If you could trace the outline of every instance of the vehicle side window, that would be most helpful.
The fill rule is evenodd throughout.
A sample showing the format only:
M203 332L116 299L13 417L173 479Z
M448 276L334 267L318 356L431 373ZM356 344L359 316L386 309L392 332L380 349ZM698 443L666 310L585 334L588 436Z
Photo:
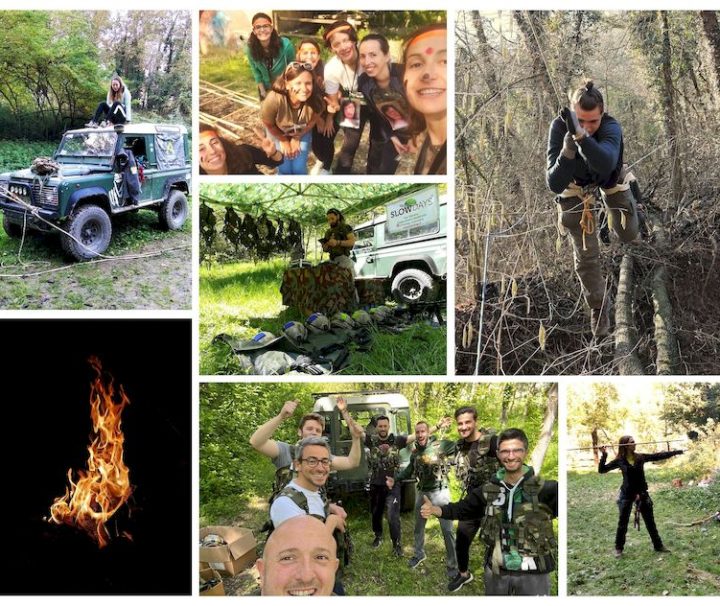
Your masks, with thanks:
M368 250L373 248L374 244L374 226L363 228L355 231L356 241L353 250L357 252Z
M146 140L144 136L126 136L123 142L123 147L131 151L138 164L147 165L147 157Z
M439 218L436 222L429 224L406 230L398 231L392 233L388 231L388 225L386 222L385 235L385 243L391 243L426 235L435 234L439 232L440 229Z

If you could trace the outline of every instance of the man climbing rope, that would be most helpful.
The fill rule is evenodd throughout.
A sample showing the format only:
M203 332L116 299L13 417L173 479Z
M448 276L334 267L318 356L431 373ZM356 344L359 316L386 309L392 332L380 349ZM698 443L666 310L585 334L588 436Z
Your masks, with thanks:
M610 326L608 301L600 265L599 247L593 207L595 188L599 187L607 211L608 225L618 236L622 242L630 242L637 237L639 229L637 202L632 193L630 184L635 177L623 167L623 137L620 123L604 112L604 97L594 86L592 81L588 81L570 95L571 109L564 107L551 124L548 143L546 180L549 188L555 193L560 217L559 227L562 234L568 231L572 237L575 270L581 283L586 301L591 310L591 330L595 337L600 338L608 335Z

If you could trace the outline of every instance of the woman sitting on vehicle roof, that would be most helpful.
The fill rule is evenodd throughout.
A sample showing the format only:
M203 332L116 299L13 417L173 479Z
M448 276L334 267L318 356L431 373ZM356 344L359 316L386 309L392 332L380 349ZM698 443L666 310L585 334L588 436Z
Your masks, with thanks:
M112 124L124 124L131 121L132 112L131 107L131 95L120 76L116 75L111 79L106 101L100 103L97 108L92 121L86 126L96 126L100 125L104 126L108 122Z

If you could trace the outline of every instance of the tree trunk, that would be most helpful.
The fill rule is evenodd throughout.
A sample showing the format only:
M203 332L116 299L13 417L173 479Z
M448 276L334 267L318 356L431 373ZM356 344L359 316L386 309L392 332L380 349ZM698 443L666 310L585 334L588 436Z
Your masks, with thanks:
M699 11L703 26L703 31L705 40L709 47L712 65L710 70L713 82L713 94L720 105L720 26L718 23L717 16L715 11Z
M542 13L537 11L514 11L513 15L522 33L524 42L532 59L534 73L538 75L544 92L543 99L543 105L549 117L557 112L557 104L561 102L558 97L559 93L555 91L540 44L544 34L544 29L541 21Z
M555 421L557 417L558 405L558 387L557 383L552 383L547 392L547 405L540 435L531 456L531 464L536 473L539 473L545 456L553 435Z
M633 258L628 254L624 254L621 264L616 301L615 320L616 325L614 334L615 344L615 350L614 359L620 374L625 375L644 375L644 369L635 352L637 345L637 335L634 323L633 304L634 300L633 281L633 269L634 265Z
M597 428L594 428L591 433L591 437L593 450L593 456L596 467L599 463L599 459L598 448L599 444Z

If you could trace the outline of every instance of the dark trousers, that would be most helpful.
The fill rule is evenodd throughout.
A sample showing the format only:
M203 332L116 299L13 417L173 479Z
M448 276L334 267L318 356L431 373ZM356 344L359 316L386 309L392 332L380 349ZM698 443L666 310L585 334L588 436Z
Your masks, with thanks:
M366 174L395 174L400 161L399 155L396 150L391 140L384 141L380 140L371 140L368 155Z
M478 531L481 525L481 520L468 520L458 521L456 532L456 551L459 572L467 572L469 567L469 556L470 546Z
M664 545L659 535L654 518L652 501L647 493L643 493L639 496L640 502L640 512L655 549L661 549ZM616 549L622 551L624 547L629 521L635 498L621 498L617 502L619 510L619 518L615 542Z
M94 115L93 120L95 122L100 122L101 120L105 120L109 121L113 124L126 124L126 116L124 108L120 102L114 102L111 107L105 102L101 102L98 106Z
M384 485L370 485L370 500L372 523L372 528L375 535L381 537L383 533L383 527L382 523L384 511L387 513L390 534L393 544L399 543L401 537L400 514L400 495L401 483L397 482L393 489L389 489Z
M331 137L327 137L316 127L313 128L312 135L312 151L315 156L322 164L324 169L329 171L331 169L334 156L334 144L335 132Z

